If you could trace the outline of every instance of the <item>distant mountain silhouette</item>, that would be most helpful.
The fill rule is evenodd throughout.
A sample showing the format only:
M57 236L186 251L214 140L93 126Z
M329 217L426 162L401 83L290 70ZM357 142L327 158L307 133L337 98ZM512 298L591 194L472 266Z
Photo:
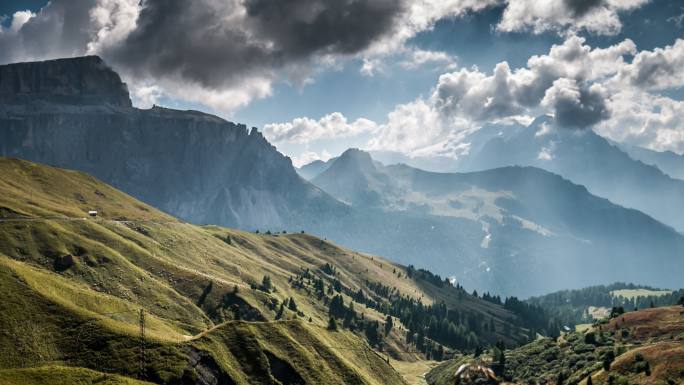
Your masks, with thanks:
M642 155L632 157L618 147L589 129L581 130L571 130L554 127L551 117L542 116L525 128L515 127L504 136L485 135L476 132L477 137L465 138L472 142L470 155L459 160L459 170L482 170L513 165L532 166L546 169L587 187L590 192L624 206L637 209L681 231L684 230L684 181L665 174L660 169L637 160L642 159L649 163L659 163L646 156L643 151L634 150Z

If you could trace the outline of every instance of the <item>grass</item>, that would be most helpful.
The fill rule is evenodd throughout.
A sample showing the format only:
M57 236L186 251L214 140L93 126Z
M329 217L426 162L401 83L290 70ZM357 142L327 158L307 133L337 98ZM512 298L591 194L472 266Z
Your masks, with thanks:
M402 361L390 359L390 363L399 374L411 385L426 385L427 383L425 376L427 373L439 364L439 362L435 361L418 360L414 361Z
M145 385L150 383L112 374L108 374L95 371L89 369L59 366L47 366L43 367L18 369L10 369L0 370L0 382L4 385L107 385Z
M575 325L575 331L578 332L585 332L591 329L593 325L588 323L586 324L581 324Z

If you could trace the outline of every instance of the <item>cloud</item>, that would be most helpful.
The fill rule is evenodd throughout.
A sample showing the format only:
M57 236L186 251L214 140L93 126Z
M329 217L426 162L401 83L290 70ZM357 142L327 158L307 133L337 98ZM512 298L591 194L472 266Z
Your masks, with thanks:
M625 82L633 86L644 89L654 89L658 90L676 88L684 86L684 39L677 39L674 44L663 48L656 48L652 51L642 51L636 54L632 62L626 65L622 66L619 76L620 81Z
M433 95L433 101L437 109L443 114L449 116L462 116L478 121L483 121L515 115L522 113L524 109L516 95L518 86L507 62L497 64L492 75L488 76L476 69L471 70L463 69L456 72L441 75Z
M636 89L626 89L612 95L609 101L609 107L611 111L611 119L604 121L597 125L596 131L600 134L619 142L624 142L661 151L670 150L681 154L684 153L684 115L680 112L684 110L684 102L659 95L655 95Z
M420 32L431 29L437 21L447 18L452 18L462 16L470 12L478 12L493 6L501 5L502 0L395 0L405 4L399 22L395 24L390 32L371 45L365 54L371 56L395 53L403 48L405 42Z
M477 68L464 68L441 75L430 96L410 103L397 106L368 145L373 149L398 151L408 155L449 154L456 158L464 148L463 135L488 122L524 121L531 115L554 114L556 126L562 128L593 128L611 138L657 149L671 149L681 151L684 127L677 111L684 106L681 102L660 96L651 95L647 91L654 88L682 87L677 73L670 77L671 68L679 63L682 43L679 39L674 45L651 51L637 51L636 45L629 39L604 48L591 48L582 37L570 36L561 44L552 46L547 54L530 56L525 67L513 69L505 62L497 63L490 75ZM648 82L633 81L638 77L627 75L635 73L642 67L650 68ZM553 155L552 147L539 156L546 159Z
M538 160L547 161L553 160L555 157L554 153L556 148L557 143L554 141L550 141L547 146L542 147L537 157Z
M433 144L444 137L446 133L444 125L438 112L424 100L418 98L416 101L398 106L388 114L387 122L379 127L377 133L367 146L369 150L388 150L401 152L405 154L409 154L419 149Z
M360 0L348 1L304 0L245 0L245 5L248 25L259 36L274 44L270 48L275 55L286 57L305 57L321 51L325 52L355 54L365 49L380 37L389 32L394 26L407 3L394 0Z
M25 12L14 13L9 29L0 29L0 63L5 63L30 60L43 60L53 58L80 55L84 53L86 44L90 41L92 32L89 11L94 4L93 0L54 0L46 4L37 14L31 15Z
M10 33L17 33L21 28L25 24L32 18L36 16L36 14L30 11L26 10L27 11L18 11L13 14L8 31Z
M636 47L630 39L606 48L590 48L582 37L572 36L559 45L553 45L547 55L536 55L529 58L526 67L511 70L507 62L498 63L490 76L476 68L460 70L440 76L430 102L446 117L459 117L481 122L525 115L541 107L553 107L552 104L540 105L548 91L558 79L567 79L582 84L606 79L614 75L624 63L624 56L636 53ZM593 100L594 93L580 95Z
M149 108L156 104L161 97L163 93L161 89L157 85L153 84L138 84L131 89L130 90L132 99L137 106L141 108Z
M408 58L400 63L401 66L407 69L415 69L427 64L439 64L448 69L452 69L456 67L456 59L451 55L442 51L433 51L414 48L409 50L407 54Z
M506 6L504 16L498 27L503 30L513 19L525 26L532 22L511 17L529 5L527 0L256 0L145 0L52 0L35 15L21 12L14 15L10 27L0 31L0 62L38 60L87 54L99 54L118 71L131 86L153 82L165 96L197 101L227 114L253 100L271 95L274 82L280 81L302 85L311 81L319 71L340 66L347 60L360 60L363 64L361 71L365 76L383 71L383 59L402 54L399 64L410 69L429 64L438 64L451 69L455 68L455 60L443 52L427 51L405 46L406 42L420 32L431 29L439 20L461 16L495 6ZM602 1L580 0L552 0L550 6L554 12L524 14L555 28L569 27L557 17L556 8L571 12L573 21L594 17L604 9L612 14L639 6L644 0ZM507 107L495 103L488 107L494 115L497 109ZM231 96L233 101L221 100Z
M174 0L52 0L35 15L21 12L14 15L10 27L0 31L0 62L39 60L88 54L100 55L119 72L132 87L139 83L146 87L152 80L163 95L185 99L186 89L191 89L186 100L199 101L226 114L254 99L270 95L273 82L282 81L303 85L310 81L317 71L339 65L340 60L366 58L362 72L369 75L381 68L380 60L372 55L402 52L405 42L417 33L432 27L437 20L479 10L500 0L338 0L198 0L194 1ZM410 62L418 65L431 62L450 62L446 55L425 51L417 51ZM221 101L222 97L235 97L236 101Z
M606 100L605 92L600 85L595 84L587 88L581 87L576 81L571 79L562 78L555 81L552 87L547 90L543 99L541 105L550 109L554 114L556 122L560 127L581 129L588 128L599 122L608 118L609 114L606 104Z
M667 19L668 22L670 22L674 23L677 28L680 29L684 26L684 12L680 14L679 15L673 16ZM684 6L680 9L684 10Z
M402 10L403 3L390 0L364 0L346 1L302 0L272 1L262 0L230 1L200 0L190 2L182 0L148 0L139 15L136 28L119 44L102 53L117 66L123 67L141 77L170 78L198 84L207 89L218 89L231 86L236 80L246 76L275 77L274 71L301 73L303 69L293 67L308 67L312 61L325 55L352 55L360 52L381 36L390 31Z
M522 32L529 31L538 34L549 31L554 31L564 33L584 30L593 33L603 35L614 35L620 32L622 25L619 17L620 13L639 8L650 0L547 0L543 1L533 0L508 0L506 7L501 20L497 26L497 30L504 32Z
M411 157L438 156L457 158L471 149L465 138L486 123L509 124L515 122L528 125L532 117L547 114L553 115L555 124L546 126L536 134L541 136L553 129L593 129L610 138L656 149L669 149L680 152L684 149L684 125L680 112L684 106L683 102L649 93L654 88L681 87L678 73L670 77L670 68L679 64L682 41L678 40L671 46L650 51L638 51L634 42L628 39L603 48L590 47L584 38L574 35L566 38L562 44L553 45L547 54L531 56L524 67L513 69L505 62L497 63L490 74L476 67L458 69L440 76L430 95L396 106L383 123L368 123L374 134L365 147L370 150L395 151ZM271 125L272 137L307 143L312 138L345 136L358 131L348 128L349 124L341 115L334 119L345 123L340 125L328 124L305 118L289 123ZM650 68L648 81L635 81L640 68ZM554 147L547 147L539 155L540 159L552 159Z
M99 0L89 12L91 27L95 30L92 40L87 43L86 53L90 54L97 54L120 43L136 28L141 7L139 0Z
M294 119L292 122L268 124L264 126L264 135L271 141L277 143L282 143L280 142L303 144L323 139L332 139L356 136L365 133L374 132L378 127L374 122L367 119L358 119L350 123L344 115L338 112L334 112L323 117L317 121L306 117Z

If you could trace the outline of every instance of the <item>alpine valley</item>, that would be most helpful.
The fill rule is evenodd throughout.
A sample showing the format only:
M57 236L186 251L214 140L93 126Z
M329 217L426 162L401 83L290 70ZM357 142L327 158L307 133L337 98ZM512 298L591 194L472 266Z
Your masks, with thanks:
M589 130L565 132L544 115L527 126L485 126L470 137L471 152L436 173L409 165L430 168L430 161L406 158L398 164L386 160L396 156L351 148L327 162L319 161L298 169L257 130L203 112L134 107L122 78L97 56L0 65L0 384L165 384L172 385L277 384L497 384L501 381L557 384L680 384L684 376L682 276L684 189L676 155L614 144ZM552 146L554 156L540 156Z

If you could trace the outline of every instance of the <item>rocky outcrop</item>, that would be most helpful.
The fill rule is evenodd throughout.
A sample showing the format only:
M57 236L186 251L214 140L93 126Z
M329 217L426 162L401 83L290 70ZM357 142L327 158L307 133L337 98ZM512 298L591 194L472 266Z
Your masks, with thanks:
M11 64L0 66L0 104L23 104L41 102L75 105L100 105L104 104L122 107L132 107L126 85L121 79L117 73L112 70L97 56L89 56L70 59L63 59L40 62Z

